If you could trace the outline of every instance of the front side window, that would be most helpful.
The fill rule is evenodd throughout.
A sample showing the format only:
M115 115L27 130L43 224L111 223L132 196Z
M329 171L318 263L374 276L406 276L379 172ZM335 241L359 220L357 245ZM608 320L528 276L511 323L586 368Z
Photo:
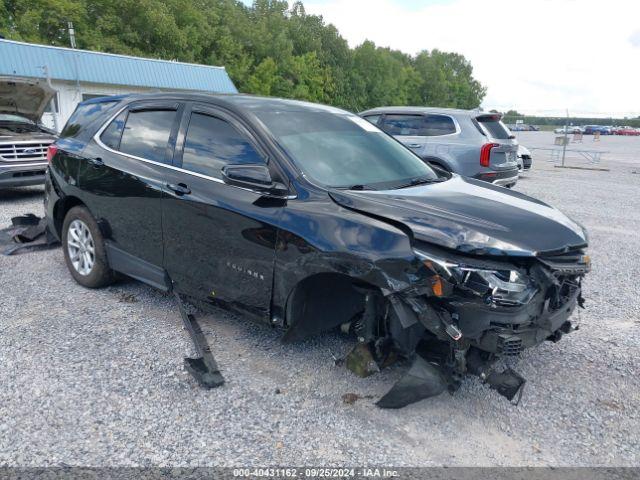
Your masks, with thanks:
M176 110L148 109L150 110L138 110L130 111L127 118L121 138L119 151L131 155L162 163L166 163L168 143L175 119L176 115Z
M186 135L182 160L182 168L191 171L216 178L221 178L221 168L228 164L264 164L264 160L248 139L228 122L213 116L201 113L192 113Z
M382 125L383 130L390 135L399 136L422 136L426 134L424 132L425 126L424 116L420 115L408 115L390 114L385 116Z
M397 188L413 179L436 180L437 176L432 169L408 149L373 125L360 117L343 112L302 110L296 111L265 111L255 112L281 146L305 175L326 186L340 188L372 188L376 189Z

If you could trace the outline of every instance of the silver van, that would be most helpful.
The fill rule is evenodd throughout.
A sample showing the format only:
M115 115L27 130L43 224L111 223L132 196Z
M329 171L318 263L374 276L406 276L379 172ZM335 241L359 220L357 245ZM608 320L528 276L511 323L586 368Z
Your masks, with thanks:
M512 187L518 181L518 168L517 157L518 143L513 135L501 120L501 114L467 110L425 107L379 107L359 113L360 115L400 141L424 160L439 168L465 176L476 178L501 186Z

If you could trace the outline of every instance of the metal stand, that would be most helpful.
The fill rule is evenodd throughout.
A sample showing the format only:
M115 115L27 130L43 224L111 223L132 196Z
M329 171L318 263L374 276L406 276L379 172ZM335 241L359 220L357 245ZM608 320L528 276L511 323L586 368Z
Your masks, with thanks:
M224 379L220 372L205 336L196 318L187 312L181 297L174 289L174 294L176 298L181 316L185 327L188 332L195 347L198 357L184 359L186 369L202 387L209 389L215 388L224 384Z

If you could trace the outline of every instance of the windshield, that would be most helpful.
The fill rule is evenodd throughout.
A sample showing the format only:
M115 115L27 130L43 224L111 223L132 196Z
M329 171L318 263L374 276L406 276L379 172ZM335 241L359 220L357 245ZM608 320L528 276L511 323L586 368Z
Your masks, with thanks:
M430 180L437 180L437 176L431 168L405 147L362 118L352 114L323 111L256 111L256 115L267 127L280 145L288 154L305 175L326 186L341 188L370 188L374 189L397 188L413 179Z
M0 122L26 123L30 124L34 124L34 122L24 117L18 115L10 114L0 114Z

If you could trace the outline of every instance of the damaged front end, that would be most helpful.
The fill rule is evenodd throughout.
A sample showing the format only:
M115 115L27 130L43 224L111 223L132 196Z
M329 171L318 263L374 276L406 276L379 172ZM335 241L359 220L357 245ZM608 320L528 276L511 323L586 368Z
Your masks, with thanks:
M547 340L555 342L574 329L569 319L576 306L583 306L581 287L582 278L590 270L590 261L581 248L571 249L528 257L475 257L460 254L422 243L414 251L422 263L421 282L407 289L389 294L383 303L372 294L368 296L365 311L356 326L359 341L368 345L375 359L384 362L391 350L413 362L408 371L377 404L384 408L398 408L445 391L455 391L466 373L475 374L484 382L510 400L519 401L525 381L520 375L510 369L500 372L494 369L494 363L500 358L517 356L525 349Z

